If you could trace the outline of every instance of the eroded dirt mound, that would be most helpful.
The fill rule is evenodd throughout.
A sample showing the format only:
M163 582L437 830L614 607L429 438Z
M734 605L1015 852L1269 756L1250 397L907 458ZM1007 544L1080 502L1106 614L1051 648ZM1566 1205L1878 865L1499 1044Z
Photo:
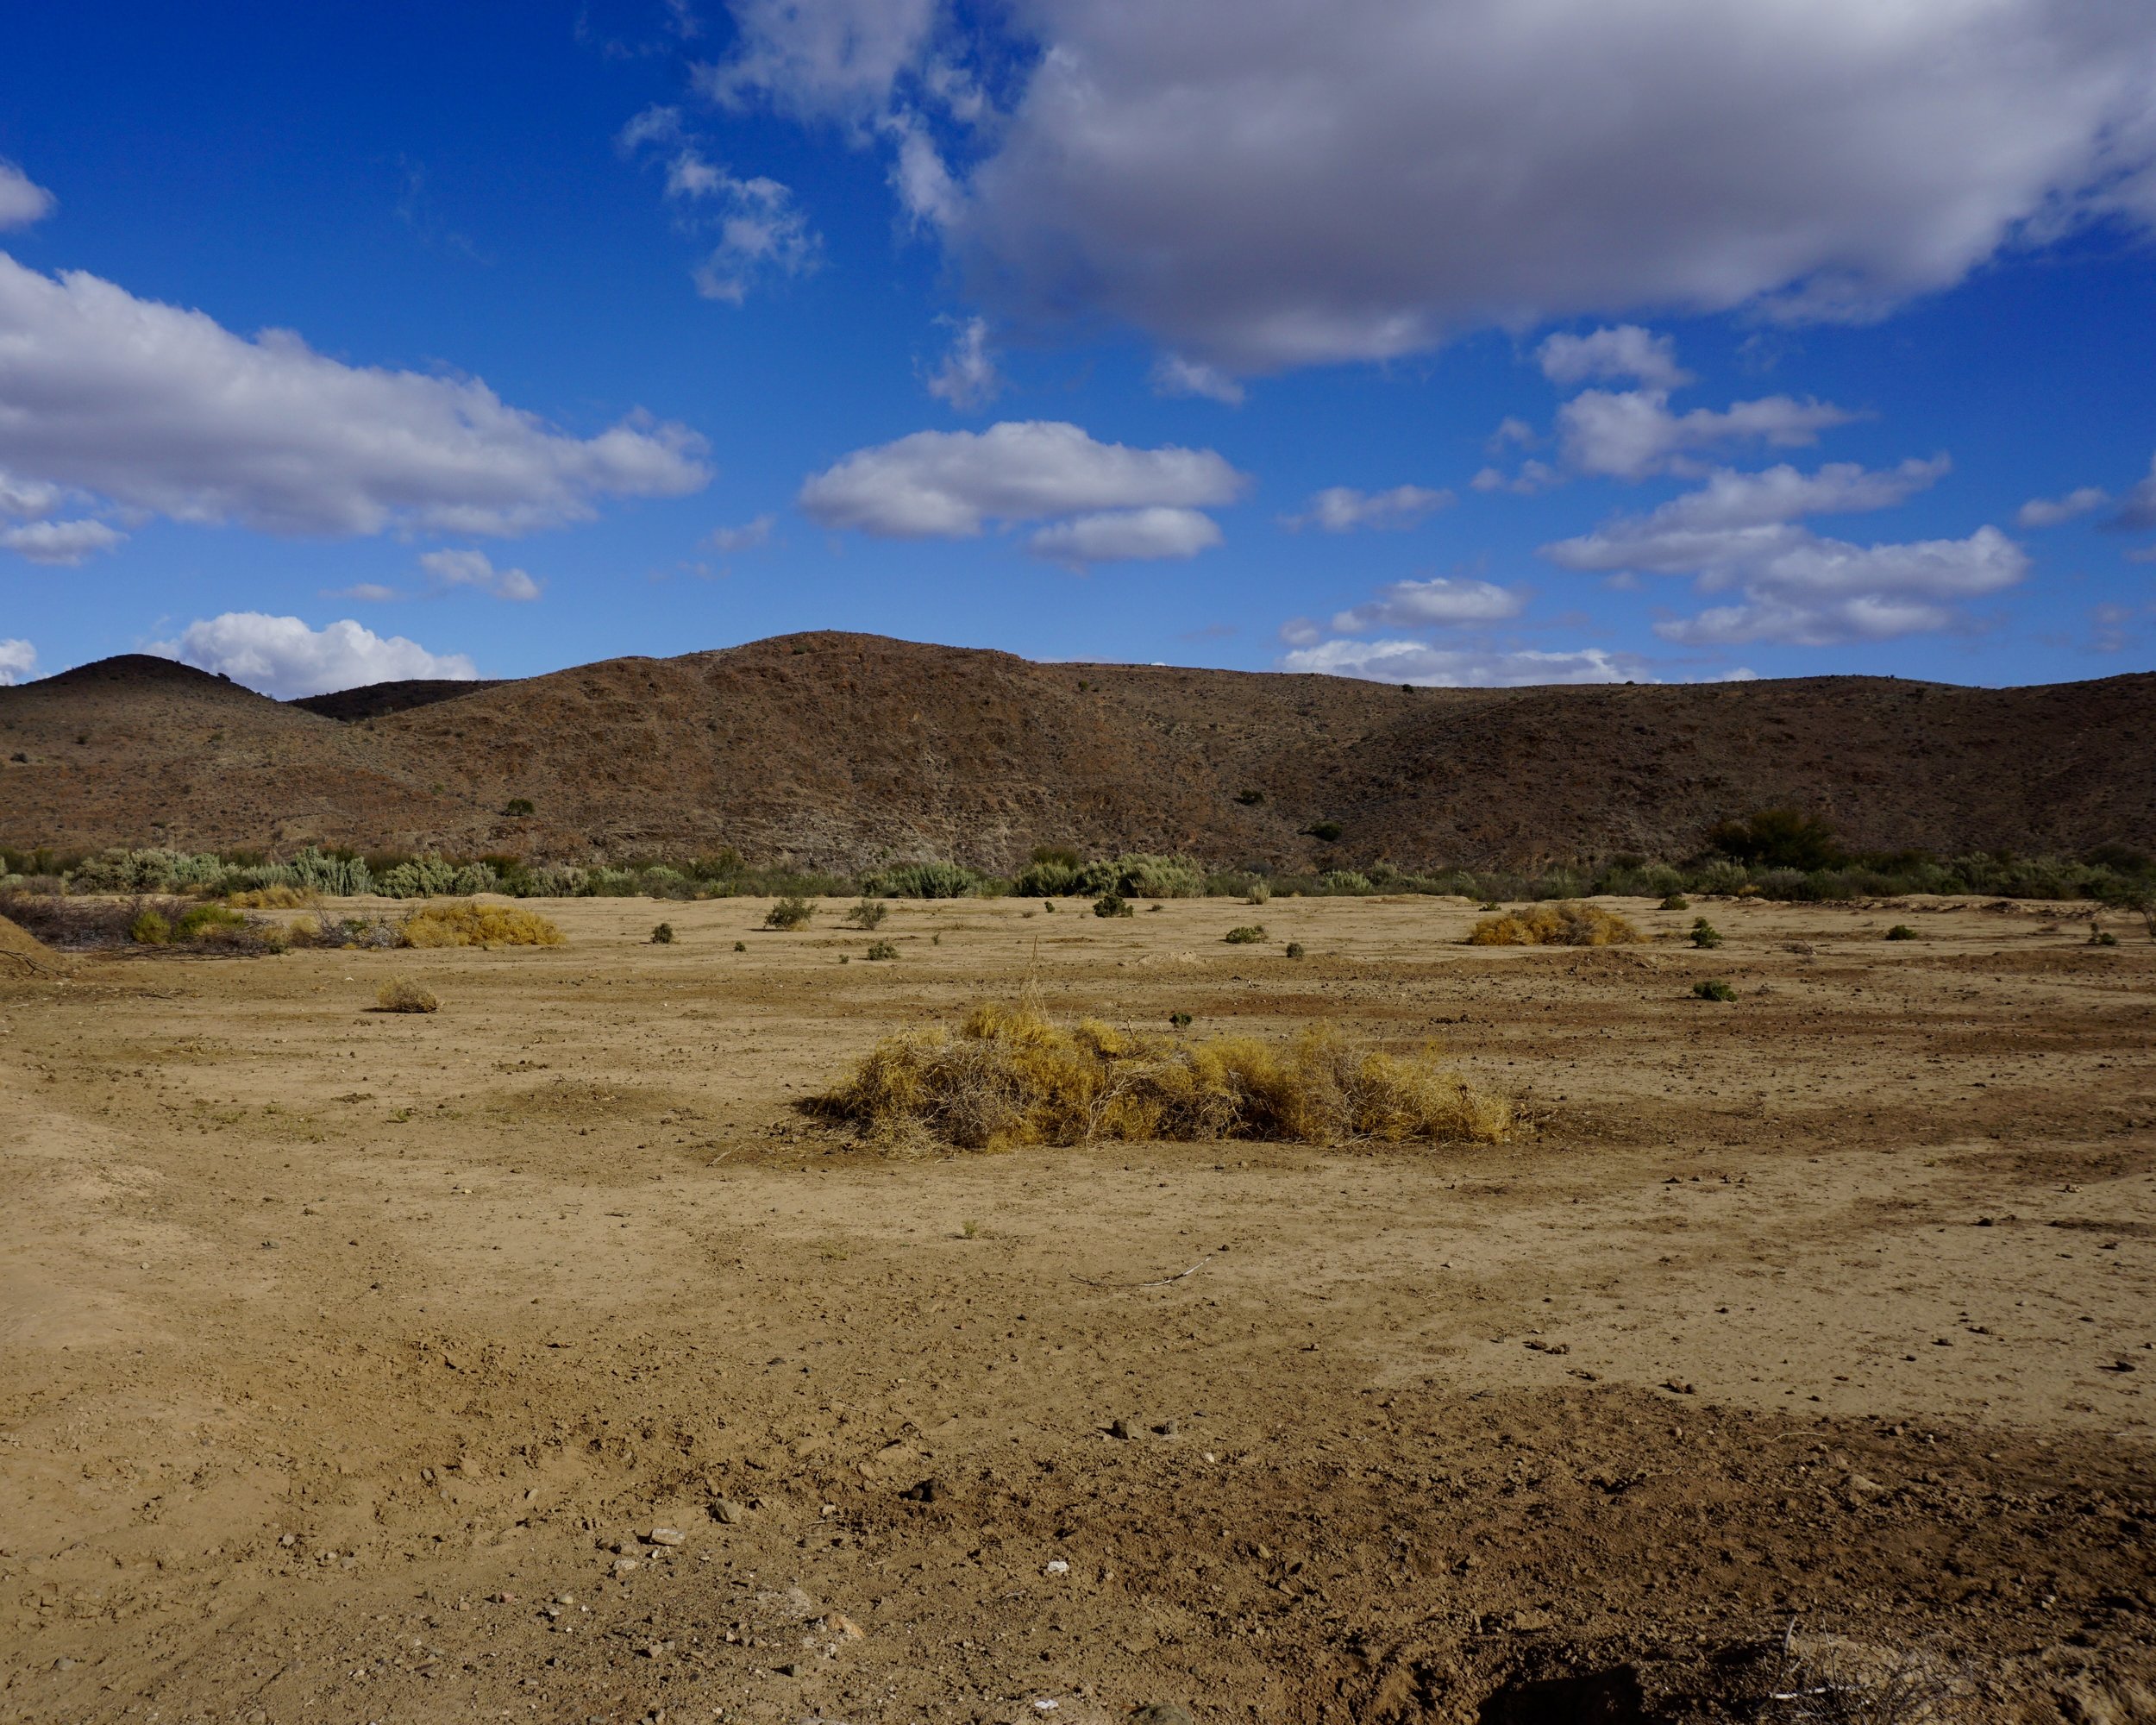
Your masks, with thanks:
M61 957L5 916L0 916L0 968L20 973L58 972L65 964Z

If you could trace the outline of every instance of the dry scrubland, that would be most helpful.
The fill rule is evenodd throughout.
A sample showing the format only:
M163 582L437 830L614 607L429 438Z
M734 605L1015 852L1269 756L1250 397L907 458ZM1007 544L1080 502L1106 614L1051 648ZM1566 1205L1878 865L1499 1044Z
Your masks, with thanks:
M1110 920L1015 900L895 905L873 938L823 909L805 931L774 933L749 900L664 907L604 900L542 905L565 944L201 958L165 950L0 970L0 1720L53 1721L1119 1720L1148 1704L1212 1721L1795 1720L1808 1704L1762 1699L1902 1653L1973 1720L2151 1717L2156 1275L2156 946L2121 919L2117 947L2091 947L2085 906L1616 905L1649 938L1607 947L1469 946L1476 911L1457 900L1274 900L1263 942L1226 944L1250 909L1203 900ZM1146 1038L1249 1038L1277 1050L1321 1022L1406 1058L1433 1036L1463 1082L1514 1101L1520 1124L1503 1143L1094 1143L991 1154L870 1148L803 1111L884 1037L956 1026L974 1004L1022 998ZM438 996L433 1014L374 1010L393 980ZM1703 910L1725 944L1687 944Z

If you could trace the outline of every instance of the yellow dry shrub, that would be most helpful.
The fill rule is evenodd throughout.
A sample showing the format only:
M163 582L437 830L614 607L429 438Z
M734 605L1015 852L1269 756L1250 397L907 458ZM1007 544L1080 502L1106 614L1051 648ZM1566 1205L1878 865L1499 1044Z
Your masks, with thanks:
M1487 918L1476 923L1467 938L1468 944L1481 945L1535 945L1601 946L1639 942L1643 938L1636 927L1626 919L1591 904L1576 900L1560 900L1536 905L1533 908Z
M392 1013L431 1013L438 1011L439 1000L431 992L409 979L399 978L383 983L377 993L378 1010Z
M422 948L457 946L555 945L564 941L560 929L548 919L518 906L466 901L428 906L409 914L400 925L402 944Z
M239 909L291 909L303 907L310 902L309 896L290 885L276 884L266 888L230 894L226 900L227 906Z
M1108 1141L1237 1139L1330 1143L1353 1139L1497 1142L1510 1133L1511 1104L1440 1065L1433 1045L1404 1056L1353 1044L1334 1026L1314 1026L1284 1044L1244 1035L1197 1040L1138 1035L1093 1020L1058 1025L1029 1007L986 1004L973 1008L955 1032L940 1027L900 1033L878 1042L844 1084L806 1104L810 1111L888 1142L924 1138L972 1151Z

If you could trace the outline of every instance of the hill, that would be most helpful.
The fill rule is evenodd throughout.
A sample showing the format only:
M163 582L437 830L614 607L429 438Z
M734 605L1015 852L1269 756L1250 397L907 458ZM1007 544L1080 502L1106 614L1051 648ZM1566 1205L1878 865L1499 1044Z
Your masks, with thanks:
M170 662L128 655L0 692L0 840L72 850L143 843L222 850L321 844L580 860L736 849L755 859L849 869L893 858L940 856L1007 870L1037 844L1188 851L1213 861L1325 865L1384 857L1405 867L1691 854L1715 819L1780 803L1823 812L1856 847L2075 854L2107 843L2156 850L2156 788L2144 768L2156 742L2156 674L2000 691L1877 678L1833 677L1710 685L1417 690L1322 676L1062 663L849 634L815 632L668 659L623 658L496 684L395 684L284 704ZM1308 836L1321 822L1338 825L1337 842Z

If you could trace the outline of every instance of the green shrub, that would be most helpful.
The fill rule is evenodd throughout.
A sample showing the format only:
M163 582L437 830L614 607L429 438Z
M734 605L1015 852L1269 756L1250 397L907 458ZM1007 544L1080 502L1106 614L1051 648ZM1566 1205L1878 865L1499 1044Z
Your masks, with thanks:
M1252 788L1241 791L1236 794L1235 800L1240 805L1250 806L1263 805L1266 800L1265 792Z
M1340 823L1332 820L1322 820L1304 830L1305 834L1327 843L1336 841L1342 836L1344 829Z
M1175 1011L1169 1014L1169 1022L1177 1029L1188 1027L1193 1021L1193 1014L1183 1011Z
M881 901L864 897L843 914L841 922L867 931L873 931L881 925L888 914L888 906Z
M931 861L901 863L870 875L863 882L864 891L871 894L929 900L947 900L977 894L984 878L973 870L953 862Z
M1691 992L1693 996L1703 1000L1724 1002L1733 1001L1737 998L1735 989L1727 982L1718 980L1705 980L1694 983Z
M737 939L734 945L734 951L737 953L745 953L748 950L745 943Z
M509 800L502 811L504 816L511 818L525 818L535 814L535 805L530 799L519 797Z
M1695 947L1702 949L1713 949L1722 944L1723 937L1703 916L1695 919L1689 933L1690 943Z
M676 936L670 923L662 922L655 925L651 932L650 938L651 944L673 944Z
M1168 899L1202 896L1207 878L1202 867L1188 857L1148 853L1125 853L1112 860L1088 863L1081 873L1080 890L1095 894L1111 894L1125 898Z
M871 944L866 951L866 957L870 961L881 961L895 960L899 956L899 949L892 943L886 940L878 940Z
M1328 870L1319 876L1317 884L1323 893L1338 895L1366 895L1373 890L1373 884L1367 875L1355 870Z
M1822 818L1785 806L1758 811L1746 819L1722 820L1709 832L1708 842L1714 848L1739 863L1810 871L1830 868L1845 860L1831 825Z
M1662 898L1658 906L1660 910L1667 912L1680 912L1691 907L1689 900L1678 893L1670 893Z
M2090 944L2096 946L2115 947L2119 944L2115 934L2092 926Z
M1264 927L1261 925L1240 926L1230 930L1224 938L1226 944L1242 944L1263 943L1269 938Z
M806 899L797 894L780 898L768 912L763 925L767 929L793 931L805 925L814 914L815 906Z
M1883 938L1890 941L1906 941L1918 938L1918 932L1911 925L1896 924L1889 928Z
M1122 897L1112 891L1101 894L1094 903L1094 913L1100 918L1127 917L1133 914L1131 907Z
M172 925L166 917L154 910L145 910L136 915L129 925L128 936L131 941L143 944L166 944L172 939Z
M211 935L216 931L246 927L248 920L243 914L221 905L203 904L194 906L183 914L173 932L173 938L183 940L194 940Z
M1298 942L1289 942L1283 950L1284 956L1290 959L1301 959L1305 955L1305 948Z

